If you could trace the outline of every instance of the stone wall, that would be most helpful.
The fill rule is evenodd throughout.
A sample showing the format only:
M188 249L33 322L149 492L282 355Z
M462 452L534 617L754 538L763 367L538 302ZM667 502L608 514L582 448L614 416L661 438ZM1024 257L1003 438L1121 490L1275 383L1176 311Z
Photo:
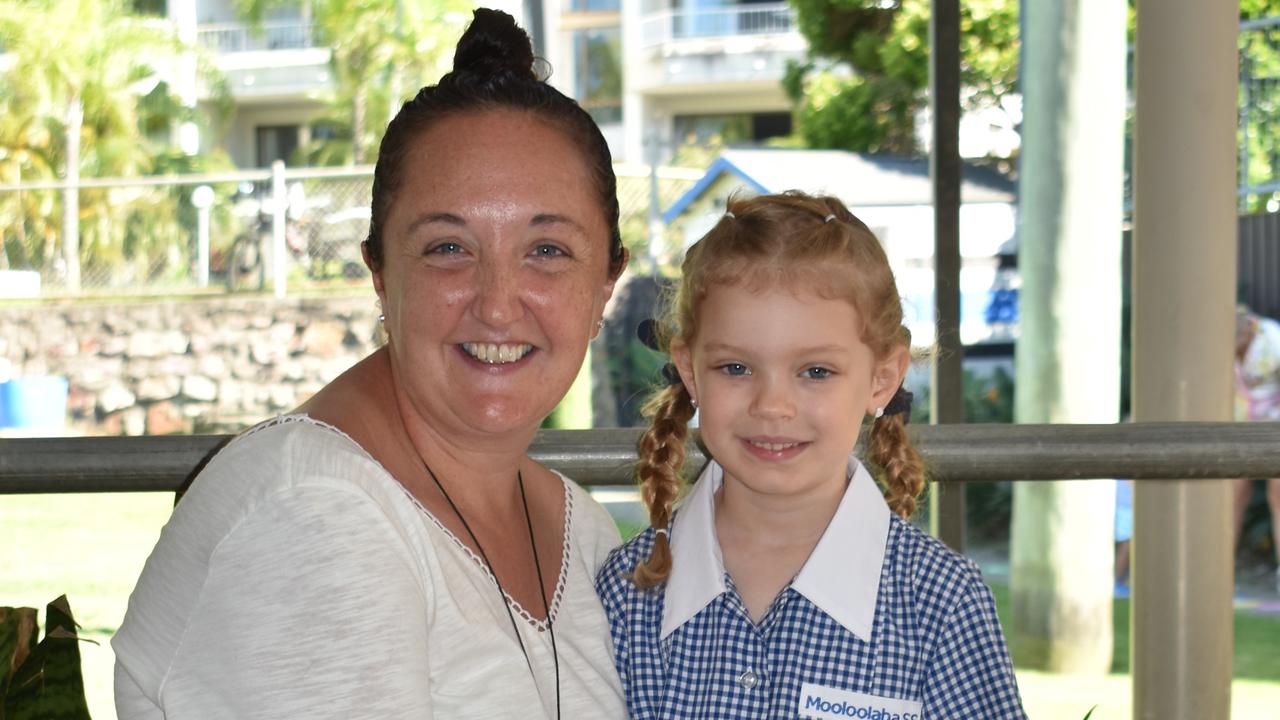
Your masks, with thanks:
M0 306L0 380L23 375L56 375L68 378L68 424L71 431L97 435L229 432L294 407L375 348L382 341L372 292L354 297L291 299L223 297L195 300Z

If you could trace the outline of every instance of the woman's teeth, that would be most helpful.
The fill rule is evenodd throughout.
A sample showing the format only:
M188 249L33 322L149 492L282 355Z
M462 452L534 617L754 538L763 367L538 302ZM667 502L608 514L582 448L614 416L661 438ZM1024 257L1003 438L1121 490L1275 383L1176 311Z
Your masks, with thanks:
M503 364L518 361L532 350L532 345L527 344L462 343L465 352L480 361L489 364Z

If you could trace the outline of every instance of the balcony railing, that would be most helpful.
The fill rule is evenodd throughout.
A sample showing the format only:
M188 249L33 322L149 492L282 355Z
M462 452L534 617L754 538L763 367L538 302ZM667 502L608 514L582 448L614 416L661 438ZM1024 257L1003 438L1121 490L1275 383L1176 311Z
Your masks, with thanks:
M316 47L312 23L307 20L265 22L258 26L240 23L200 25L197 31L198 42L204 47L216 53L232 53L256 51L303 49Z
M645 47L653 47L677 40L707 38L721 38L741 36L788 34L795 32L795 11L785 3L744 5L736 7L705 9L669 10L647 15L642 22L642 38Z

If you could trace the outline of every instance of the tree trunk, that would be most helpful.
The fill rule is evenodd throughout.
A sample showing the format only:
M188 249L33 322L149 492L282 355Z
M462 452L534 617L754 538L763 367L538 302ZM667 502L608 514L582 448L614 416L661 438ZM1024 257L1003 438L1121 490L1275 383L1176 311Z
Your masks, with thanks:
M363 139L365 128L367 109L367 103L362 89L358 87L354 89L352 103L352 140L351 163L358 164L364 162L364 154Z
M63 212L63 232L62 245L65 264L65 291L73 295L80 291L81 281L79 230L79 187L80 141L83 122L83 105L78 91L68 103L66 118L66 145L64 179L68 186L64 191Z
M1020 182L1020 270L1023 277L1016 368L1015 417L1019 423L1115 423L1119 410L1123 137L1125 98L1125 4L1107 0L1064 0L1056 3L1023 2L1024 53L1022 77L1024 104ZM1111 665L1112 625L1114 483L1099 481L1016 483L1011 546L1012 606L1011 648L1017 665L1054 671L1105 673Z

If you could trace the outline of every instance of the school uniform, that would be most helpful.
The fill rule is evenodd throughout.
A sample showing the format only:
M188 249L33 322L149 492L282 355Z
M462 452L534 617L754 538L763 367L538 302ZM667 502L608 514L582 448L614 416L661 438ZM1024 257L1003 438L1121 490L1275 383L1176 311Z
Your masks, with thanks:
M850 456L848 486L836 512L808 560L756 625L727 573L714 529L714 494L723 482L723 470L713 460L703 473L669 525L674 568L666 584L649 591L637 589L630 578L637 563L648 557L655 537L652 527L613 551L600 570L596 585L607 613L630 716L636 720L721 718L860 718L872 720L916 720L920 718L1024 718L1013 670L995 612L994 600L976 565L890 512L878 486L860 462Z

